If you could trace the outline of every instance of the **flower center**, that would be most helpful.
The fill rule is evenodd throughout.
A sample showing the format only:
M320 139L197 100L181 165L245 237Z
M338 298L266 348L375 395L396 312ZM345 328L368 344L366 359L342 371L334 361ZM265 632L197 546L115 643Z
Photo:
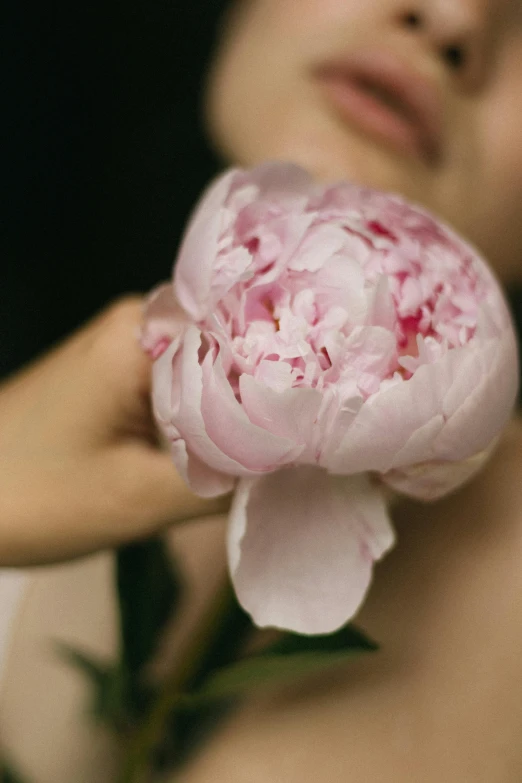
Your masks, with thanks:
M293 387L323 388L341 384L366 398L378 390L383 382L407 380L421 364L434 361L449 349L466 344L474 336L480 304L488 294L488 284L480 278L470 250L464 257L462 247L426 216L404 209L402 232L391 228L373 215L363 220L360 213L341 209L338 214L311 210L296 217L257 205L247 205L237 218L233 233L223 239L213 282L217 297L213 320L204 325L211 332L217 321L230 351L227 375L236 392L239 375L247 372L278 391ZM290 229L300 236L288 253ZM399 219L389 222L401 229Z

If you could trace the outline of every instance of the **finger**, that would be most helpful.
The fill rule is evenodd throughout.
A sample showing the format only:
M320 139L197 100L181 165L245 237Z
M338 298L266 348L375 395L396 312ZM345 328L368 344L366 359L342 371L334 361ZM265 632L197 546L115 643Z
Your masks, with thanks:
M40 461L35 461L34 470L29 474L27 460L22 460L18 469L14 461L10 464L9 477L0 477L0 565L21 567L65 560L119 545L157 533L172 524L178 524L190 519L213 516L228 512L229 496L208 500L200 498L191 493L177 473L169 456L136 443L128 447L120 446L103 454L73 463L67 462L66 471L60 463L46 463L43 468Z
M191 491L177 471L168 452L161 452L140 444L136 444L116 450L113 456L113 481L117 482L120 488L122 498L121 505L126 504L129 527L141 530L155 530L165 526L205 516L226 513L230 505L230 494L213 498L203 498L196 495Z

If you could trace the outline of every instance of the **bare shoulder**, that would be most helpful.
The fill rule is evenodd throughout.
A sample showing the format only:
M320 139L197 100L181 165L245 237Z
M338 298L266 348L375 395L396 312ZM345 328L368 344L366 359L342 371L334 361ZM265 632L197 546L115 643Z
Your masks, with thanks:
M488 469L496 474L499 470L508 470L511 475L520 477L522 470L522 415L517 415L511 420L501 436L497 447L492 456ZM522 480L514 483L513 489L522 491Z
M440 502L428 504L410 502L399 505L393 514L398 533L396 549L378 565L370 594L356 622L381 644L380 652L348 663L334 675L318 679L299 688L260 697L244 707L217 736L187 773L186 783L261 781L265 783L323 780L336 783L366 780L375 783L401 783L420 780L427 783L514 783L522 778L522 567L522 421L517 418L510 423L485 469L470 484Z

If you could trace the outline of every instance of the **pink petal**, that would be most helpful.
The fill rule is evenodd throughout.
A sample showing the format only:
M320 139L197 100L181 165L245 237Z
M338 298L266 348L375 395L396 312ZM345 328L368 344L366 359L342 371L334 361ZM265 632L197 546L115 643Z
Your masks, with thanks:
M435 500L458 488L480 471L491 454L494 444L490 448L460 462L434 461L417 464L391 471L382 477L383 482L397 492L426 501Z
M327 263L337 252L341 251L345 243L345 239L346 235L340 227L334 225L324 224L309 231L300 246L299 252L289 264L289 268L295 271L308 271L315 272L324 267Z
M292 367L287 362L281 361L277 361L261 360L256 369L256 379L262 388L269 388L277 392L282 392L291 388L293 382ZM253 377L242 374L240 381L240 390L241 388L241 378ZM255 420L249 415L251 422ZM242 395L242 402L244 407L244 399ZM261 422L256 422L263 426Z
M180 474L195 493L203 497L212 497L231 491L236 480L233 475L227 475L211 467L188 448L179 428L188 423L183 417L186 409L180 414L182 403L182 386L183 352L190 348L190 343L181 347L182 335L180 334L153 365L152 399L154 414L164 436L170 441L173 460ZM227 462L223 465L233 472L236 467ZM197 426L194 415L189 425ZM193 391L198 382L193 380L191 387Z
M439 460L461 461L487 448L509 418L516 397L517 379L516 345L508 330L500 339L483 343L476 341L464 347L450 350L434 363L420 366L411 379L388 388L368 399L327 464L328 469L336 473L350 473L369 470L385 473L393 468L399 468L412 463Z
M394 331L396 322L396 315L388 279L385 275L381 275L378 280L377 285L371 291L368 304L367 323L373 325L382 327L392 332Z
M445 421L442 413L428 420L425 425L421 426L413 432L406 442L395 455L392 463L394 467L411 465L423 462L427 457L429 445L433 443L438 435L443 430Z
M379 379L389 373L395 365L396 359L396 344L394 334L381 326L367 326L363 327L355 327L345 342L343 360L350 376L352 370L374 374Z
M342 626L356 613L366 594L371 578L373 565L394 543L394 535L383 499L378 489L363 474L347 478L335 477L318 468L304 466L279 471L254 480L241 480L236 491L231 513L228 540L229 564L238 599L260 627L270 626L307 634L330 633Z
M432 420L440 418L442 411L442 397L447 386L437 365L422 365L410 380L401 382L375 394L365 402L345 434L336 452L328 456L326 465L332 473L349 474L367 470L385 472L395 466L396 456L418 432L423 430L426 434L416 446L416 454L423 454L423 459L429 459L432 454Z
M141 342L144 349L155 359L159 357L172 341L188 324L187 315L176 300L172 283L165 283L153 290L147 298L144 305L144 322L141 335Z
M224 205L233 183L238 174L237 170L230 170L214 182L203 195L195 211L182 243L174 271L174 283L177 296L184 309L197 321L204 319L208 313L208 299L211 287L211 280L225 213Z
M175 362L182 340L183 335L179 334L171 343L167 349L154 363L152 369L152 405L155 418L167 439L171 440L179 437L179 432L174 422L178 420L180 400L180 386L179 379L174 376L174 368L179 369L179 362Z
M236 398L224 371L220 354L214 359L209 351L202 364L202 377L203 381L201 401L201 412L208 436L220 451L250 471L263 471L272 470L287 462L292 462L303 450L289 439L276 435L265 429L252 423Z
M318 416L322 401L322 394L315 389L297 388L277 391L257 382L252 376L244 374L240 377L240 391L243 407L252 423L262 427L272 433L285 438L299 446L313 445L314 440L314 430L318 424ZM307 451L300 454L300 462L307 458L313 461L315 456Z
M152 400L155 418L164 436L170 441L173 460L180 474L195 493L203 497L212 497L231 491L235 482L235 478L215 470L200 459L188 449L178 428L180 421L181 393L182 348L180 352L182 336L181 333L170 345L168 349L153 363Z
M172 458L181 476L194 493L201 497L213 497L228 493L233 489L236 479L232 476L218 472L203 462L192 453L188 451L184 440L179 438L171 443Z
M174 410L172 423L179 431L179 436L186 441L188 451L215 470L234 476L254 476L255 472L248 469L223 452L214 442L207 432L201 409L203 388L202 370L200 365L198 353L201 346L201 332L197 327L192 326L187 329L183 341L182 348L173 363L173 375L179 377L179 402L176 410ZM214 415L220 415L219 409Z
M301 198L308 197L315 181L304 169L297 165L289 163L273 162L265 162L248 172L248 181L259 186L261 198L277 200L293 200L297 197Z
M363 399L354 383L350 392L342 389L339 385L331 387L325 391L322 408L319 414L323 432L319 448L319 455L318 464L326 468L332 463L335 454L343 438L359 412L363 404Z
M314 220L314 213L301 213L297 211L286 215L278 220L274 219L268 228L262 225L258 226L258 234L261 241L261 247L268 247L274 244L274 238L270 231L277 231L277 241L279 245L273 266L267 271L260 274L251 283L252 287L263 286L276 280L288 263L289 259L297 252L302 241Z
M453 382L444 397L444 412L446 423L441 433L434 442L434 454L441 459L463 460L486 449L501 431L512 413L518 390L518 354L514 335L509 328L499 340L491 340L485 343L470 344L468 355L455 372Z

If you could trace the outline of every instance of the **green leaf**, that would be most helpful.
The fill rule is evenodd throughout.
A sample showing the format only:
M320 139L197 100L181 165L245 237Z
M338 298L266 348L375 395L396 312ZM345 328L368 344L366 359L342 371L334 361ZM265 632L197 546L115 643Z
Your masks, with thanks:
M118 729L125 718L128 708L126 697L126 684L120 668L114 664L103 661L69 645L58 643L56 647L61 657L85 676L92 687L92 699L90 711L94 718Z
M207 639L205 654L201 659L199 666L187 684L187 691L197 689L200 684L206 680L211 673L238 660L242 657L245 643L254 629L251 618L243 609L238 602L232 586L227 584L227 609L213 636Z
M113 667L106 662L92 656L79 649L67 644L60 642L56 642L55 647L59 655L67 662L74 667L80 670L91 682L94 687L98 687L103 682Z
M265 655L245 660L223 669L213 675L202 685L200 689L188 697L189 703L234 697L240 696L246 692L267 684L273 685L287 682L292 679L307 675L324 670L328 667L344 662L357 653L347 651L342 652L324 654L307 652L290 655Z
M177 702L168 719L163 740L154 757L154 768L159 774L169 768L172 772L182 767L201 747L208 739L233 706L232 701L221 699L193 703L188 700L183 699ZM239 604L231 585L227 584L223 598L226 607L219 624L205 639L205 650L197 666L185 684L186 693L192 693L216 671L237 661L243 653L245 643L254 628L250 617Z
M377 645L351 626L331 635L316 637L306 637L293 634L285 634L267 650L258 655L233 664L218 671L208 677L197 690L186 697L185 702L193 705L215 700L238 697L249 691L264 685L282 684L298 678L320 672L337 665L341 664L362 653L377 650Z
M121 652L122 664L128 672L131 679L137 677L156 649L162 633L178 604L181 586L172 559L162 538L155 537L150 539L125 546L117 550L116 575L119 605L121 640Z
M263 652L267 654L276 654L283 655L298 652L320 652L351 651L366 652L378 650L378 645L354 626L349 625L332 634L316 636L303 636L295 633L285 632Z
M219 725L229 714L234 705L231 700L213 700L203 703L189 703L185 701L177 705L176 710L170 715L164 738L154 760L154 768L157 773L164 773L168 770L171 774L180 769L192 759L208 741Z
M92 689L92 699L89 711L95 720L99 721L119 732L124 732L135 726L141 717L147 713L155 693L153 688L147 684L130 680L128 673L121 665L107 662L87 654L81 650L62 643L57 643L56 648L63 659L82 673L90 682Z

